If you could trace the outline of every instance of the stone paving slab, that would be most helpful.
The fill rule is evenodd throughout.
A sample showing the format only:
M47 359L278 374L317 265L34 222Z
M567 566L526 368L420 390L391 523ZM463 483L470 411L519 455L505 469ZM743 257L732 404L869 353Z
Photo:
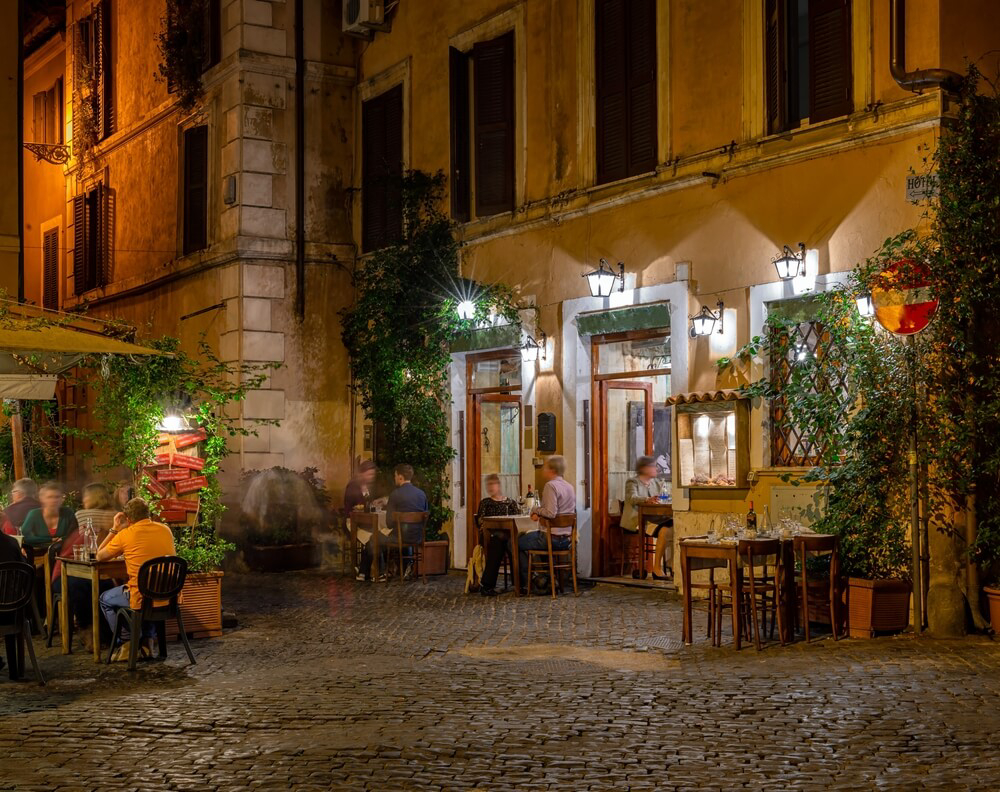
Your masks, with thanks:
M241 626L220 638L194 642L198 665L187 668L181 647L172 645L168 662L143 664L133 676L122 666L97 666L81 653L65 658L54 649L40 651L49 686L0 679L0 790L192 790L725 790L1000 789L1000 646L983 638L947 642L906 636L869 641L825 641L756 650L713 649L703 637L691 648L680 644L680 602L660 592L602 586L560 599L464 596L460 577L371 586L321 573L226 577L225 606L237 612Z

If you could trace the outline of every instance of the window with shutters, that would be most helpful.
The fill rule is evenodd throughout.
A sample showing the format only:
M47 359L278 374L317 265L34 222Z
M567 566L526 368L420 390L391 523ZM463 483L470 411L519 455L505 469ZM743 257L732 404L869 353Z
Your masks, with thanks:
M63 137L63 80L59 77L48 91L42 91L33 95L32 131L31 142L53 145L60 145L64 142Z
M59 306L59 228L53 228L43 233L42 242L43 266L43 282L42 297L43 307L47 310L58 310Z
M393 244L402 237L401 181L403 166L403 85L397 85L381 94L362 103L362 251L367 252Z
M451 192L453 217L461 222L471 219L473 202L476 217L485 217L512 211L515 203L515 39L512 31L495 38L474 43L469 53L451 49L450 65L451 99Z
M764 0L765 29L765 89L768 133L775 133L849 114L853 108L852 83L852 61L850 0Z
M595 0L595 48L597 183L605 183L652 171L657 165L657 95L656 0Z
M113 17L111 0L99 0L90 15L80 20L77 25L77 55L81 60L78 76L84 101L88 102L98 140L102 140L112 134L115 129L113 58L112 47L112 23Z
M110 280L112 253L114 202L113 192L101 183L86 192L73 198L74 254L74 291L77 296L107 284Z
M206 248L208 244L208 126L202 125L185 130L183 138L183 251L184 255Z

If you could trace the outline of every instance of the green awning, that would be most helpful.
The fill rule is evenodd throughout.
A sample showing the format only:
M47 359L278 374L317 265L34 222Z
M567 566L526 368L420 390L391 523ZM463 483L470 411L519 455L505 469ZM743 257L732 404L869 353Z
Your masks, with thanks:
M576 319L579 334L589 336L650 329L670 329L670 303L665 301L581 314Z
M498 326L476 329L457 338L451 345L451 353L457 353L491 349L520 347L521 343L521 324L508 324Z
M767 315L801 323L815 319L819 304L817 295L803 295L801 296L767 303Z

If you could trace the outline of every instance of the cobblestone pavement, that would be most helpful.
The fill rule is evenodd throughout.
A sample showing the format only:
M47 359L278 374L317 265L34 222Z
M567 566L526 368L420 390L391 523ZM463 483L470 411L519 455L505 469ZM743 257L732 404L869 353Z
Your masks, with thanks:
M463 596L460 578L371 586L318 572L278 576L229 576L223 582L226 608L237 611L241 626L218 639L194 642L198 665L187 668L181 647L171 645L167 664L143 664L133 676L122 666L97 666L80 653L64 658L55 649L41 651L48 687L0 678L0 789L343 790L729 790L1000 789L1000 646L982 638L948 642L906 637L743 650L712 649L702 637L692 648L680 645L680 604L662 593L599 585L576 598Z

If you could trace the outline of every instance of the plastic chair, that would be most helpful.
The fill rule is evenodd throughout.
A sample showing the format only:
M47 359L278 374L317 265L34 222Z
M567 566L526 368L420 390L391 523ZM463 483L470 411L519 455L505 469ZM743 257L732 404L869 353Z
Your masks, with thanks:
M577 529L575 514L567 514L549 518L539 515L539 524L545 530L547 542L547 550L529 550L528 555L528 566L527 575L530 593L531 578L534 571L548 571L551 585L552 597L556 599L556 571L570 570L572 575L574 595L578 595L576 567L576 551ZM554 550L552 546L552 528L564 528L571 526L570 543L566 550Z
M146 561L140 568L137 580L141 606L138 610L125 606L117 611L113 636L107 662L110 663L124 626L128 624L130 635L129 670L134 672L137 664L142 625L146 622L155 622L160 659L166 659L166 621L171 618L176 620L180 637L192 666L196 662L184 628L182 614L178 604L178 597L185 583L188 565L185 559L175 556L163 556ZM165 600L167 605L156 605Z
M397 538L397 548L388 548L398 550L399 558L399 572L401 581L405 580L404 557L403 552L405 547L411 547L415 549L414 562L420 564L421 578L426 584L426 564L422 562L424 558L424 548L426 533L426 523L429 516L429 512L394 512L393 516ZM420 531L419 538L415 541L405 541L403 537L403 525L420 525Z
M11 624L0 623L0 637L14 636L18 642L25 641L38 684L45 686L45 682L34 652L30 621L26 609L34 597L35 569L33 564L15 561L0 563L0 613L11 613ZM8 658L11 664L11 678L16 678L15 667L21 664L17 658Z

